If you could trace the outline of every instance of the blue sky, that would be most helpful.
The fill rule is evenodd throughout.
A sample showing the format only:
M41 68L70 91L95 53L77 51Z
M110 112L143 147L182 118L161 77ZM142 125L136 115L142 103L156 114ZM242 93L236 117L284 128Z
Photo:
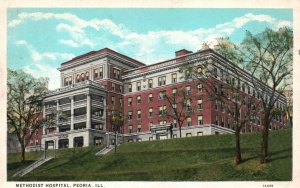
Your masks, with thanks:
M267 27L276 29L282 26L292 26L292 9L114 9L30 9L26 9L9 9L7 17L8 28L7 35L8 42L7 51L7 64L9 68L18 69L20 68L27 72L32 74L37 77L41 76L50 78L49 88L54 89L59 87L60 80L58 68L62 62L69 60L74 57L93 50L98 50L107 47L148 64L154 63L174 57L174 52L184 48L188 50L196 51L200 49L203 42L208 42L212 47L216 37L229 37L233 42L238 43L242 41L246 30L256 33L263 31Z

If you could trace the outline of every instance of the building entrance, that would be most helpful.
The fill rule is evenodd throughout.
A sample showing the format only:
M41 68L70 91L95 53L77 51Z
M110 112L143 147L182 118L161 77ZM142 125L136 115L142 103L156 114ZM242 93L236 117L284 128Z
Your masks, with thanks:
M69 146L69 140L67 139L60 139L59 142L59 148L68 148Z
M84 144L83 140L83 137L75 137L74 140L74 147L83 147L83 142Z

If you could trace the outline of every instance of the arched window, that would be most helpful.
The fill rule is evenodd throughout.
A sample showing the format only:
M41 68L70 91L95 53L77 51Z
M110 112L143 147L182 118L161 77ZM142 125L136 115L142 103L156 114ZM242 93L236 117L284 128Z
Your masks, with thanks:
M76 78L76 82L80 82L80 75L78 74Z
M85 80L85 76L83 72L81 75L81 81L84 81Z
M86 80L89 80L89 72L86 72L85 77L86 75Z
M245 92L245 84L243 82L242 87L242 91Z

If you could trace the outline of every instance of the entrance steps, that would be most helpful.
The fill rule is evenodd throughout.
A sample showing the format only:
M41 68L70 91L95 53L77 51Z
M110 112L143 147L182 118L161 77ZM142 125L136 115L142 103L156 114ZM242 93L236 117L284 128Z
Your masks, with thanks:
M109 152L113 150L115 146L113 145L109 145L109 146L104 148L95 154L97 156L103 156L107 154Z
M13 175L13 177L22 176L26 175L27 174L36 168L37 168L48 161L51 161L49 160L53 159L53 157L49 157L45 158L43 157L39 159L30 165L23 169L17 172Z

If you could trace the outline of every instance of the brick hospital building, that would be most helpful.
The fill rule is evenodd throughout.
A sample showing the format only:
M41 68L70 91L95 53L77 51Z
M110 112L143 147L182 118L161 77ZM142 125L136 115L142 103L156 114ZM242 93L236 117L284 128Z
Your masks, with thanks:
M31 148L39 144L58 148L87 146L108 143L114 144L114 134L108 118L107 109L120 109L127 118L118 136L118 143L155 140L170 138L170 124L172 123L173 138L179 137L178 122L174 119L170 119L160 114L169 107L164 95L170 95L179 89L183 90L192 96L193 113L185 119L182 128L182 137L230 133L234 133L234 118L229 112L231 107L230 103L226 103L215 100L208 100L204 97L205 87L198 81L194 79L188 79L180 68L187 63L195 67L200 66L205 62L209 62L213 68L214 74L211 79L216 80L216 91L222 90L221 85L230 82L234 82L236 74L231 72L224 78L223 71L233 68L239 71L241 86L240 91L245 101L240 101L241 106L243 102L247 103L247 98L254 99L259 102L259 91L253 87L248 73L239 68L211 49L194 52L184 50L176 51L175 58L154 64L148 65L109 49L105 48L98 51L94 51L81 55L61 64L59 70L61 74L61 88L46 92L44 96L43 117L47 118L53 111L60 111L66 115L67 121L62 122L56 117L57 126L49 128L44 127L33 139ZM272 119L271 129L278 129L286 127L286 120L283 110L286 104L286 99L284 95L278 94L279 98L275 106L283 112ZM255 132L261 130L262 122L260 117L253 115L243 128L241 132Z

